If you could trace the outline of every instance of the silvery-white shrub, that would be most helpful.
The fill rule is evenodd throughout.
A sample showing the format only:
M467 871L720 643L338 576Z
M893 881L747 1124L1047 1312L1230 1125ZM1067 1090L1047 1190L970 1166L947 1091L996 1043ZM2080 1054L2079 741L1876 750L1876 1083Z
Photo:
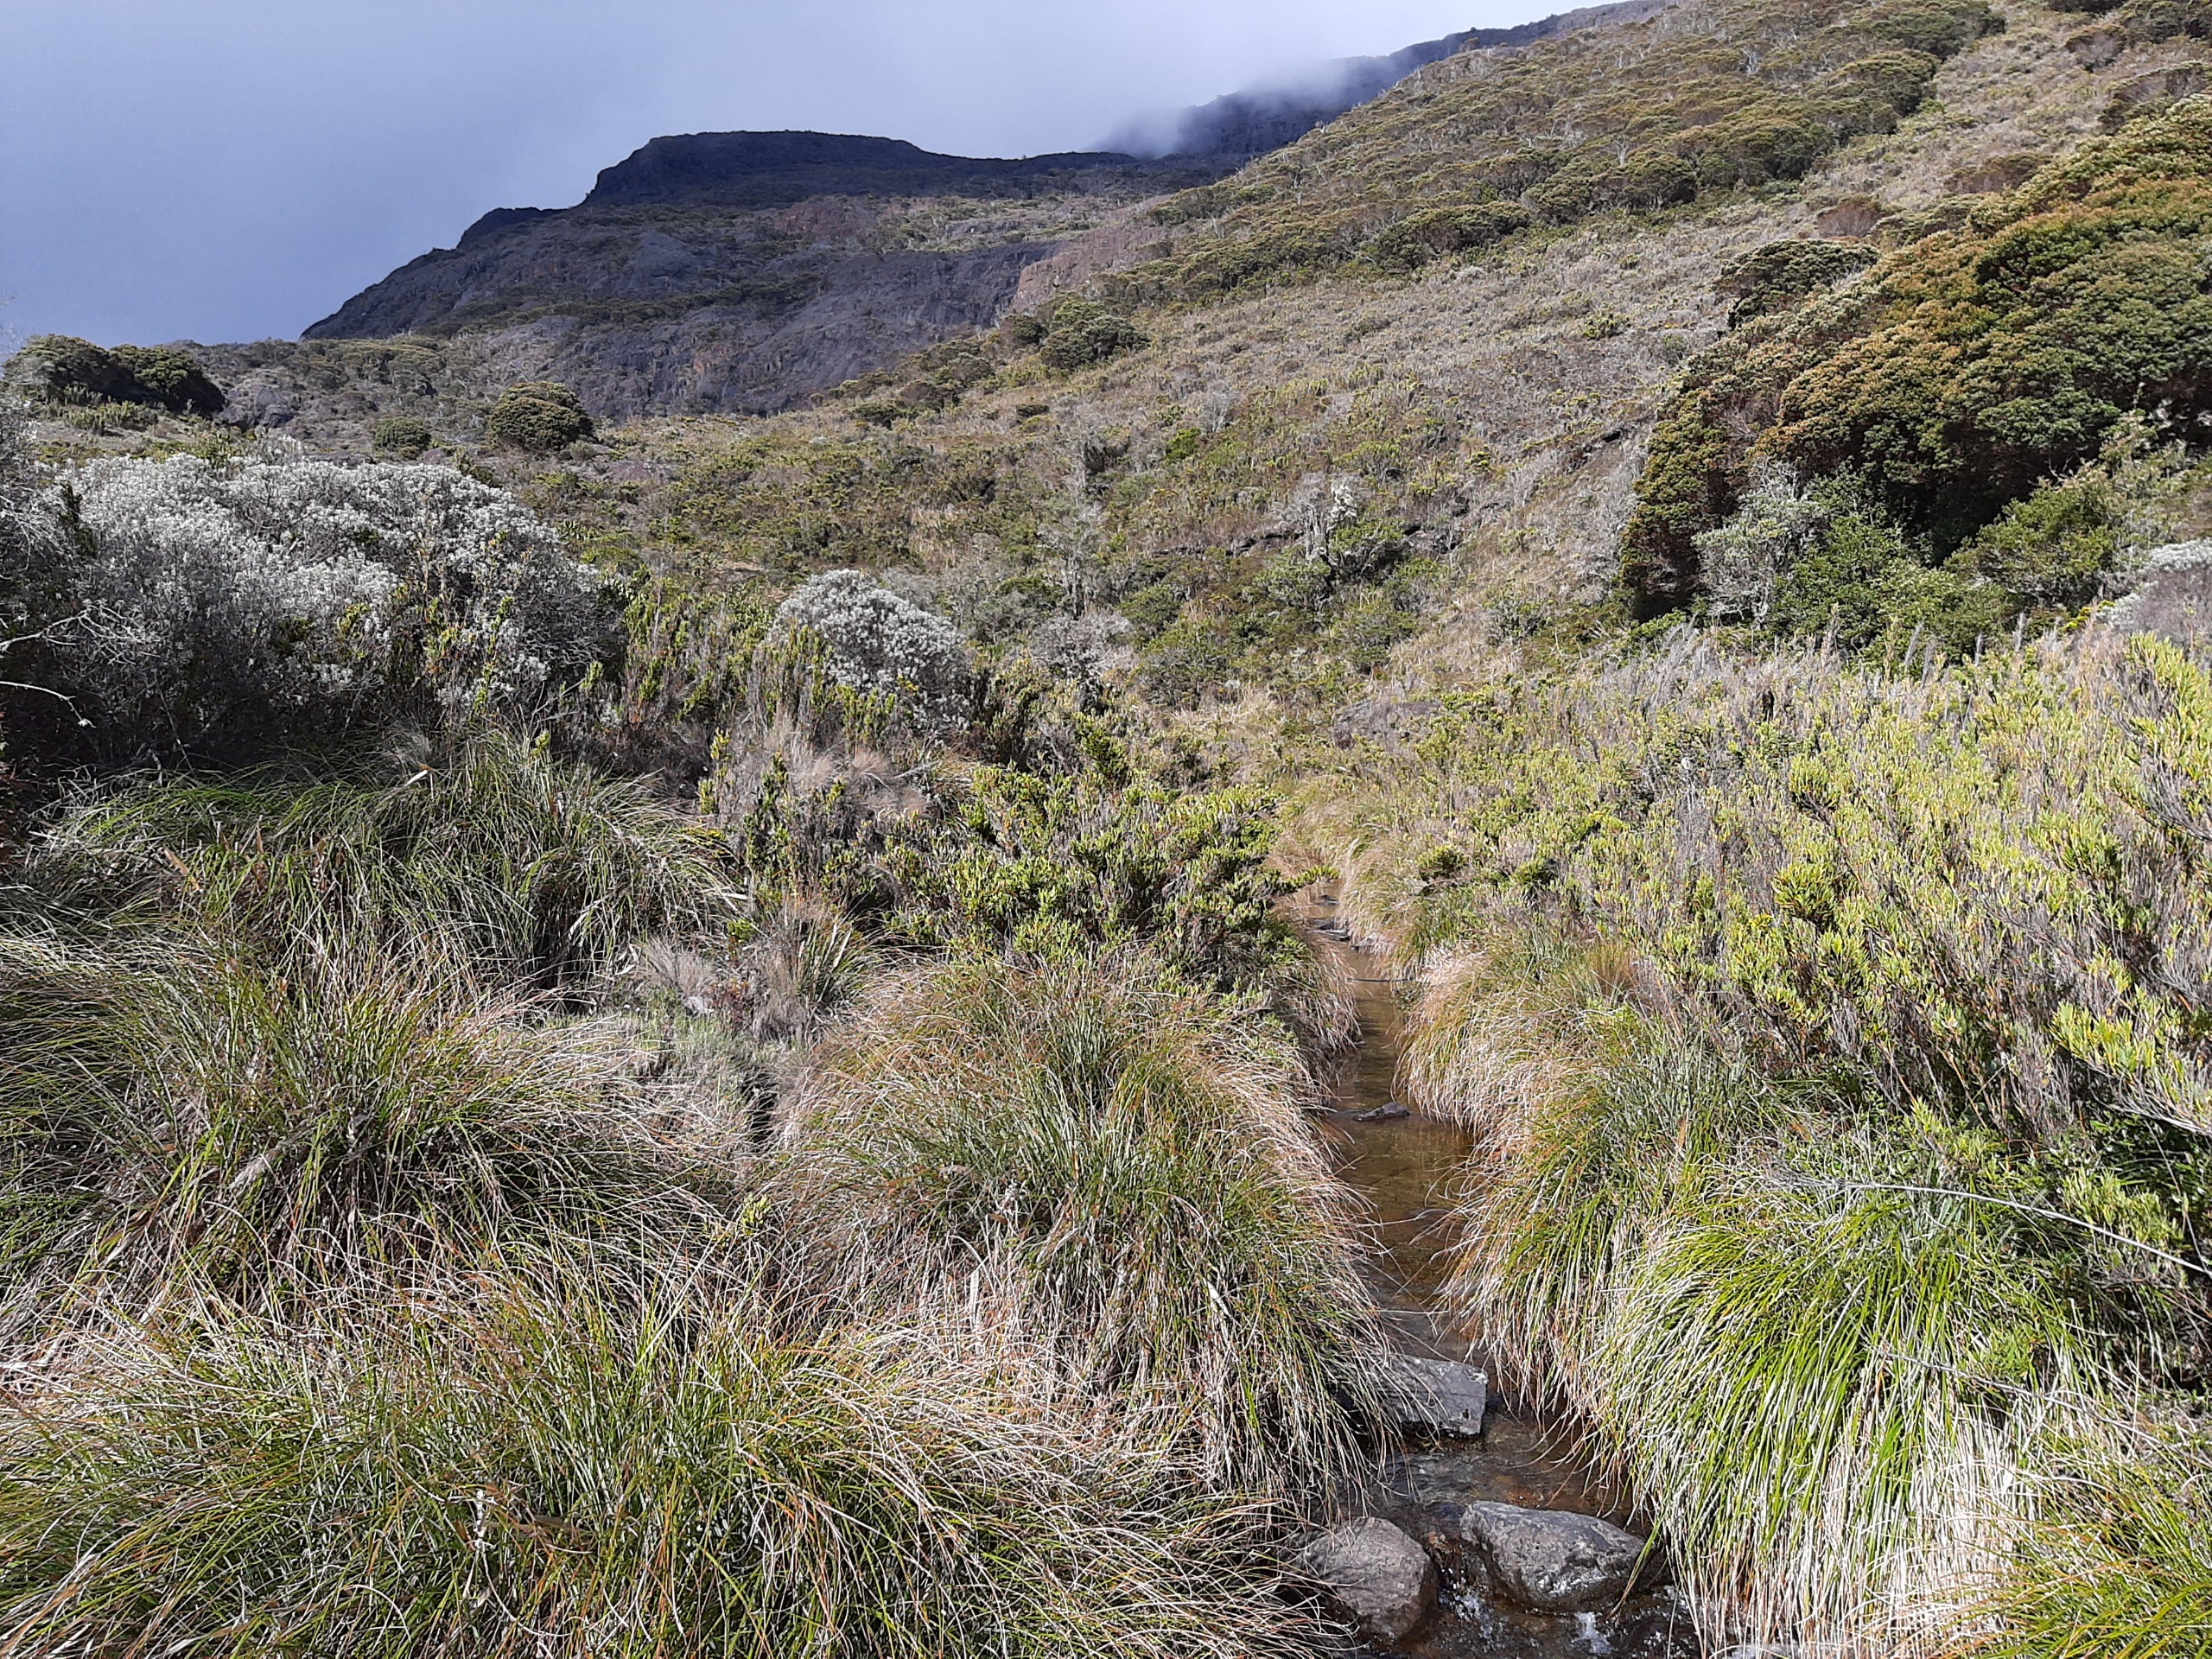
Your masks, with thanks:
M47 571L7 572L18 623L48 630L48 668L109 743L237 749L263 740L323 734L402 708L428 703L451 714L527 709L583 671L603 645L603 582L567 554L556 533L505 493L443 467L316 461L281 441L235 460L113 458L92 461L54 479L23 513Z
M912 603L857 569L838 569L815 575L785 599L777 613L778 633L785 639L803 629L818 635L827 647L829 671L839 683L865 693L894 695L925 729L943 730L959 721L968 710L972 678L969 652L957 627L949 619Z
M2158 546L2135 555L2112 577L2111 587L2121 590L2121 596L2102 611L2102 620L2109 626L2126 632L2155 632L2179 642L2202 639L2212 632L2212 540L2200 539Z
M1338 530L1357 519L1363 499L1355 480L1345 474L1311 474L1303 478L1286 506L1285 516L1291 528L1299 535L1306 559L1316 562L1332 560L1332 539Z
M1762 468L1741 499L1737 511L1720 526L1693 538L1700 560L1700 581L1715 620L1757 624L1767 616L1779 578L1816 542L1833 514L1831 504L1801 488L1785 470Z

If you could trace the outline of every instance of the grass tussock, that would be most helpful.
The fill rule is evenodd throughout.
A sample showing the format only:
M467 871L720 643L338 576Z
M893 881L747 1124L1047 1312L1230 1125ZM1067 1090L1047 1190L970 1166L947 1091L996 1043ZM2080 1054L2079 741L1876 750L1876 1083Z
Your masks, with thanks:
M988 1306L991 1323L1052 1355L1071 1400L1108 1403L1116 1416L1192 1446L1210 1484L1291 1496L1318 1491L1351 1467L1370 1320L1351 1214L1298 1111L1296 1055L1268 1023L1185 986L1140 956L1027 967L965 959L896 981L853 1024L826 1033L766 1193L785 1217L812 1274L866 1306Z
M135 1344L102 1353L12 1407L0 1427L0 1653L310 1653L342 1659L727 1656L730 1659L957 1659L960 1656L1197 1659L1279 1651L1286 1615L1239 1557L1235 1519L1162 1497L1157 1469L1123 1464L1028 1410L990 1376L891 1337L859 1335L798 1345L766 1337L742 1309L702 1310L692 1298L623 1306L581 1287L512 1281L467 1287L359 1327L286 1334L246 1326L213 1331L189 1349Z
M525 1006L372 957L319 968L275 965L251 950L190 939L106 955L21 938L0 947L0 1126L7 1147L4 1245L19 1293L35 1284L143 1305L186 1283L258 1303L290 1287L327 1287L475 1250L517 1232L652 1227L699 1213L706 1197L733 1180L735 1128L699 1097L633 1087L640 1059L626 1026L608 1020L546 1023Z
M1956 1653L1993 1659L2177 1659L2212 1650L2212 1512L2206 1488L2212 1453L2200 1433L2137 1438L2131 1455L2115 1456L2112 1446L2071 1448L2074 1470L2049 1481L2037 1519L2025 1529L2008 1573L1980 1608L1984 1628L1956 1646Z
M1401 1059L1400 1088L1427 1114L1457 1122L1474 1131L1487 1159L1510 1160L1526 1148L1534 1115L1589 1086L1627 1030L1635 1028L1640 986L1633 958L1605 944L1576 946L1545 929L1505 926L1478 944L1450 944L1437 950L1420 969L1421 995L1409 1017Z
M731 873L719 839L654 798L645 786L559 760L512 735L491 730L403 756L391 773L303 782L273 773L213 781L157 781L99 796L62 817L46 837L43 880L93 899L124 896L255 935L296 955L343 957L367 949L421 952L489 982L552 988L608 971L644 937L713 931L731 912Z
M1611 1471L1636 1491L1669 1546L1710 1640L1802 1641L1839 1652L1932 1651L1969 1626L1988 1586L2018 1568L2012 1541L2041 1508L2056 1443L2129 1401L2142 1377L2186 1362L2196 1325L2187 1287L2163 1282L2120 1237L2101 1239L2059 1211L2022 1204L2023 1183L1992 1138L1958 1130L1926 1107L1898 1116L1847 1071L1784 1077L1630 1007L1587 952L1563 945L1490 956L1487 980L1446 979L1423 1011L1425 1043L1447 1055L1543 1016L1526 1052L1541 1059L1559 1043L1541 1088L1496 1089L1477 1115L1481 1179L1457 1216L1463 1240L1448 1292L1510 1383L1589 1423ZM2186 1578L2188 1557L2166 1553L2160 1566Z
M1999 1570L2045 1434L2120 1389L2113 1305L2099 1305L2081 1268L1970 1192L1943 1197L1929 1151L1897 1137L1853 1133L1849 1103L1821 1084L1779 1088L1738 1063L1658 1040L1528 1116L1516 1156L1498 1161L1460 1217L1465 1240L1451 1292L1514 1378L1592 1424L1615 1471L1637 1491L1673 1550L1712 1637L1808 1640L1847 1651L1923 1649L1946 1629L1966 1591ZM1929 1192L1897 1192L1918 1171Z

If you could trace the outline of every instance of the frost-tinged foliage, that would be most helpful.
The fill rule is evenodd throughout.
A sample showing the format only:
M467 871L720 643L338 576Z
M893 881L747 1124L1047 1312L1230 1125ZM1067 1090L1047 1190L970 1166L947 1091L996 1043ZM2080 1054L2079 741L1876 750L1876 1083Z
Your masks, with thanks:
M968 651L957 626L945 618L911 603L856 569L827 571L809 580L786 599L776 613L779 629L788 634L805 629L819 636L829 648L830 672L838 683L861 693L893 695L912 708L921 726L942 729L958 721L969 709L974 681Z
M442 467L344 466L272 450L221 463L190 457L99 460L56 479L30 508L31 545L4 580L17 631L48 630L35 669L14 674L72 697L96 751L111 759L148 749L239 753L270 743L310 741L395 715L528 710L584 673L602 639L601 582L565 553L556 534L504 493Z

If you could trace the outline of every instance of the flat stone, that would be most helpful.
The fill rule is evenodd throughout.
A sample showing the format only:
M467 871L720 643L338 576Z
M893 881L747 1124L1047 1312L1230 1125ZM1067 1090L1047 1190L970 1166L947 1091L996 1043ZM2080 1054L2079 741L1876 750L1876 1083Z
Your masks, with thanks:
M1643 1541L1599 1518L1567 1511L1534 1510L1494 1502L1476 1502L1465 1506L1460 1519L1462 1536L1483 1548L1498 1585L1513 1599L1535 1611L1560 1613L1604 1611L1618 1602L1632 1583L1645 1548Z
M1487 1402L1487 1375L1478 1368L1460 1363L1395 1354L1384 1360L1381 1378L1382 1393L1401 1430L1464 1439L1481 1437Z
M1387 1643L1400 1640L1417 1627L1434 1605L1440 1586L1431 1557L1413 1537L1394 1523L1375 1517L1363 1517L1346 1522L1308 1543L1295 1558L1298 1569L1356 1617L1364 1635Z

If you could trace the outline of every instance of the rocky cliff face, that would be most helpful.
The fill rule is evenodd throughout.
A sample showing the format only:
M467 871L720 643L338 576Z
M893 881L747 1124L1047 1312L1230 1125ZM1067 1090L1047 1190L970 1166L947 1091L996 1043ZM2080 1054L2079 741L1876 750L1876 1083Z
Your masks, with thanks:
M448 365L570 383L601 420L657 414L772 413L1078 284L1103 254L1124 258L1142 233L1131 210L1150 199L1217 178L1377 95L1419 67L1465 49L1523 44L1571 28L1650 10L1660 0L1627 0L1507 29L1469 30L1383 57L1342 61L1293 87L1254 89L1130 131L1149 159L1111 149L1000 160L938 155L894 139L805 132L697 134L658 137L601 174L593 191L573 209L495 208L469 227L454 247L425 253L305 331L308 341L412 340L460 346L437 353ZM262 350L239 419L315 402L314 387L284 383L283 353ZM1024 272L1061 256L1025 286Z
M938 156L893 140L806 133L728 133L658 138L603 174L585 202L567 210L499 209L478 220L454 247L423 255L307 331L308 340L482 335L482 354L575 386L597 416L619 419L648 413L772 412L950 336L995 323L1012 302L1022 270L1115 208L1218 175L1217 164L1092 153L1005 161Z

